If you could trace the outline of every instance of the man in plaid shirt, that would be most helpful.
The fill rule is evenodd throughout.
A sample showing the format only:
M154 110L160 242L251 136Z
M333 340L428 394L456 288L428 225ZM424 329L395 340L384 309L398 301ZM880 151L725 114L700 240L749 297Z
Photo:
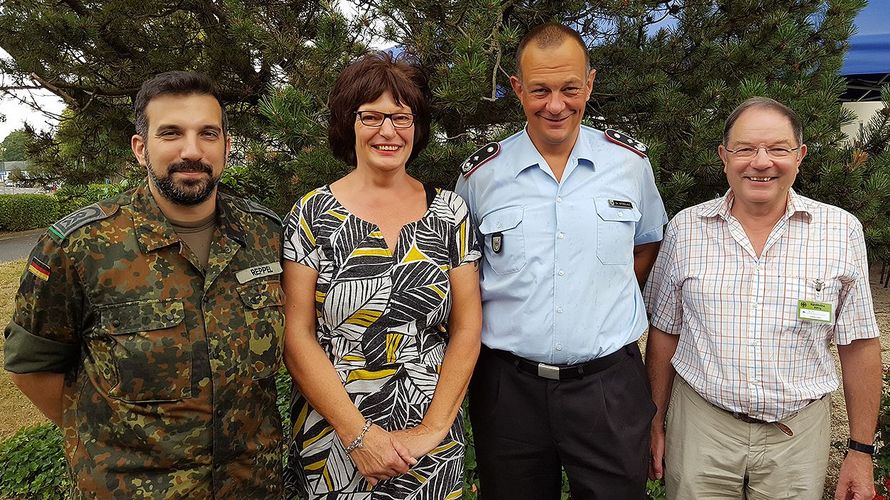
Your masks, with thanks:
M740 104L727 119L719 152L730 189L723 197L686 209L671 220L644 295L651 317L646 363L657 412L652 424L650 478L665 478L668 498L821 499L829 448L829 394L840 386L829 344L838 344L849 424L849 449L841 468L836 498L873 498L872 452L881 388L881 368L879 334L872 303L862 225L853 215L839 208L800 196L791 187L807 152L800 121L791 109L771 99L755 97Z

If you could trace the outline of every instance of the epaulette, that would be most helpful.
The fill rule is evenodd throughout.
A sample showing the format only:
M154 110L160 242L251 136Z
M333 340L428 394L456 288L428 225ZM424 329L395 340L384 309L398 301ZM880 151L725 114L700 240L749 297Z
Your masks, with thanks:
M472 154L462 166L462 172L464 177L467 178L477 169L484 164L498 155L500 151L499 143L493 142L488 144L487 144Z
M248 212L264 215L272 219L280 225L282 222L280 216L276 213L270 209L258 203L248 199L244 199L245 207Z
M647 146L639 141L622 132L617 131L613 129L606 129L605 134L606 138L610 141L632 151L640 156L644 158L647 156Z
M115 213L117 206L110 210L103 209L97 202L74 212L66 216L49 227L48 231L52 237L60 243L64 241L69 235L79 228L93 222L105 219L109 217Z

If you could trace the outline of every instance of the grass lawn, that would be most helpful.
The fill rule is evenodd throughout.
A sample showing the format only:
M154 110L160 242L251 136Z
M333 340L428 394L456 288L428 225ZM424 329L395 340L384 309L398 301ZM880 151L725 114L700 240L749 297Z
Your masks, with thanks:
M18 390L13 384L6 372L2 371L0 375L0 415L4 415L0 420L0 441L10 436L23 427L48 421L43 416ZM25 260L18 260L4 263L0 263L0 324L4 329L11 318L14 307L15 294L18 288L21 275L25 265ZM0 336L0 353L2 353L4 342L4 336Z

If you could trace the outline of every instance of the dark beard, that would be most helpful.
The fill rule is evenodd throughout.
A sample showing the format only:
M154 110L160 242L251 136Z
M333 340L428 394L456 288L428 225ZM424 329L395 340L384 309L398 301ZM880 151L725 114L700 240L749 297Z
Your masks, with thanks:
M220 177L214 177L211 165L198 161L183 161L171 164L167 168L167 174L163 177L157 176L146 152L146 160L148 175L160 193L168 200L176 204L184 206L193 206L201 203L208 199L220 181ZM179 181L173 181L174 172L205 172L209 177L195 180Z

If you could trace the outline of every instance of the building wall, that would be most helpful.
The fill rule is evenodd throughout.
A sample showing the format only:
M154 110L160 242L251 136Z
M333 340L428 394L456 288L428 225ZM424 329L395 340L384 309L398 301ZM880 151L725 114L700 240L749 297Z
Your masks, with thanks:
M864 124L878 111L883 108L883 103L879 101L877 102L844 102L843 106L853 111L857 117L853 123L842 127L842 132L847 135L848 139L852 141L858 136L860 126Z

